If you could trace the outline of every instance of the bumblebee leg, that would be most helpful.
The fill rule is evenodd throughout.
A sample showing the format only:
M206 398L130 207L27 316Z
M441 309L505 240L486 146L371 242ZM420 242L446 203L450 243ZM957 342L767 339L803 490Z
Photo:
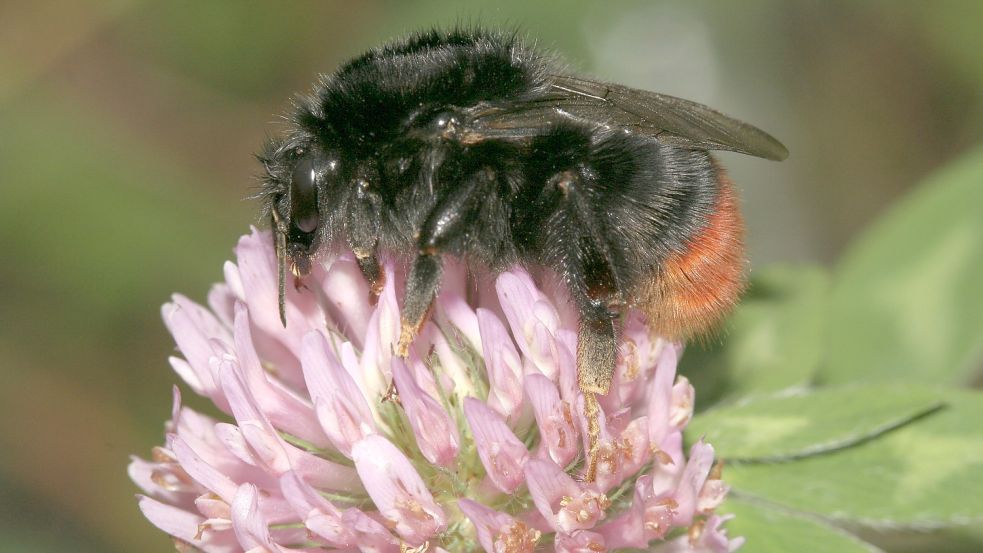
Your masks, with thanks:
M416 237L419 253L412 266L408 278L401 327L401 334L397 349L398 355L405 356L411 343L425 320L438 289L442 274L441 254L468 251L469 236L480 232L476 222L494 208L495 191L498 177L494 168L484 166L472 171L467 178L461 180L438 200L423 223ZM498 233L496 237L500 238L503 233Z
M367 174L355 179L353 192L351 197L345 223L348 245L355 255L358 265L370 288L370 303L375 303L385 283L385 276L376 254L379 231L379 222L382 199L377 190L370 184L379 177Z
M586 291L587 310L582 302L578 336L577 359L578 385L584 397L584 415L587 420L588 450L588 463L584 479L589 483L596 479L598 441L600 433L600 408L596 394L606 395L609 391L617 361L618 339L618 327L620 320L620 303L617 292L607 291L602 287L591 286L589 273Z
M352 246L353 251L360 270L369 285L370 293L369 300L371 304L375 305L381 292L385 285L385 274L374 250L365 251Z
M598 443L600 432L600 407L597 396L607 394L610 388L617 360L620 319L625 304L612 258L612 247L607 241L605 228L596 211L589 188L593 185L592 180L577 171L570 170L555 174L547 184L556 190L554 197L558 199L556 215L547 225L546 233L556 236L555 243L561 245L554 254L559 263L580 315L576 364L579 387L584 397L584 415L587 420L588 456L585 478L588 482L595 481L597 469Z
M427 316L439 286L442 273L442 267L439 255L435 254L421 254L415 260L411 268L407 281L407 286L401 320L401 333L397 348L397 354L404 358L408 353L409 347Z

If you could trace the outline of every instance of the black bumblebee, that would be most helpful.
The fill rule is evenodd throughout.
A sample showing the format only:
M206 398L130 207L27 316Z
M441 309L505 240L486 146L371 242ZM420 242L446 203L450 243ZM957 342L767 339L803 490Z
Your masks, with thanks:
M765 132L692 101L564 74L558 61L523 44L515 35L472 29L424 32L367 52L323 79L291 115L292 128L284 138L271 141L259 157L266 168L263 196L272 222L279 265L281 319L287 269L301 279L321 252L350 248L375 295L385 283L376 252L386 249L412 257L405 295L399 353L405 355L441 284L441 255L449 254L496 273L516 264L547 267L561 276L579 310L578 381L584 394L593 456L598 429L596 395L608 392L616 362L621 314L631 305L646 314L652 333L679 340L708 330L733 306L743 286L742 224L731 186L708 150L731 150L778 161L788 156L784 146ZM594 462L590 463L586 479L593 480Z

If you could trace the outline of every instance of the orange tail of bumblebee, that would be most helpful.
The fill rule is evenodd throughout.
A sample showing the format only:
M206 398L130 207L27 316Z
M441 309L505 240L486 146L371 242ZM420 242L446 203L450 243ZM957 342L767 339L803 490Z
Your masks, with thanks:
M667 258L653 278L641 287L641 306L648 318L653 333L673 339L685 339L711 332L734 306L745 286L745 266L743 240L744 227L732 183L718 165L718 194L716 208L703 229L688 241L686 251Z

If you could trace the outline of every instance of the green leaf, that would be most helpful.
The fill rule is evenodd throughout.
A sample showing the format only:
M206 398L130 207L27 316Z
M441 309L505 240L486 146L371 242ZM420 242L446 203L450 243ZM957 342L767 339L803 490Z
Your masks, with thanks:
M983 429L979 423L983 418L983 395L961 391L947 391L945 395L946 407L936 413L856 446L830 453L782 463L734 465L725 470L725 478L738 493L799 511L813 513L833 520L883 528L905 527L928 528L975 524L983 521ZM867 405L879 398L871 394Z
M738 405L715 408L695 416L685 433L689 439L704 436L714 447L718 456L729 462L773 462L819 454L853 445L903 425L940 407L940 393L920 388L881 385L819 390L805 395L760 397Z
M884 216L846 253L835 276L831 306L829 360L819 375L820 381L834 383L859 380L917 379L929 382L966 382L978 368L983 352L983 176L983 150L978 150L938 173Z
M727 522L725 527L730 537L743 536L747 541L741 550L750 553L826 553L830 552L845 553L868 553L881 551L879 549L838 528L833 527L814 517L807 517L766 506L743 501L732 496L720 507L719 512L735 514L735 518Z
M725 340L708 348L697 346L689 349L681 361L681 369L700 392L700 402L704 404L719 399L736 398L755 393L765 393L808 384L821 361L829 280L824 268L815 267L770 266L753 275L750 289L726 324Z
M959 526L930 530L903 528L882 529L866 528L855 528L859 537L891 553L921 553L941 551L948 553L980 553L983 549L983 529L967 526Z
M976 526L961 526L959 527L950 527L927 531L920 529L874 529L856 528L859 537L891 553L922 553L933 552L956 553L980 553L983 549L983 530Z

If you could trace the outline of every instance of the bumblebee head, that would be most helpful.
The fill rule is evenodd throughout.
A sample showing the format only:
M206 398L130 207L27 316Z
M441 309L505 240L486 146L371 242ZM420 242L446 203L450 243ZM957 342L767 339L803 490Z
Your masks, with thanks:
M326 201L329 191L334 188L340 178L341 164L338 158L313 141L296 139L280 141L270 141L262 154L258 156L265 169L264 182L264 195L270 216L278 267L280 316L285 325L285 282L288 270L297 278L307 276L312 268L313 259L320 243L326 240Z

